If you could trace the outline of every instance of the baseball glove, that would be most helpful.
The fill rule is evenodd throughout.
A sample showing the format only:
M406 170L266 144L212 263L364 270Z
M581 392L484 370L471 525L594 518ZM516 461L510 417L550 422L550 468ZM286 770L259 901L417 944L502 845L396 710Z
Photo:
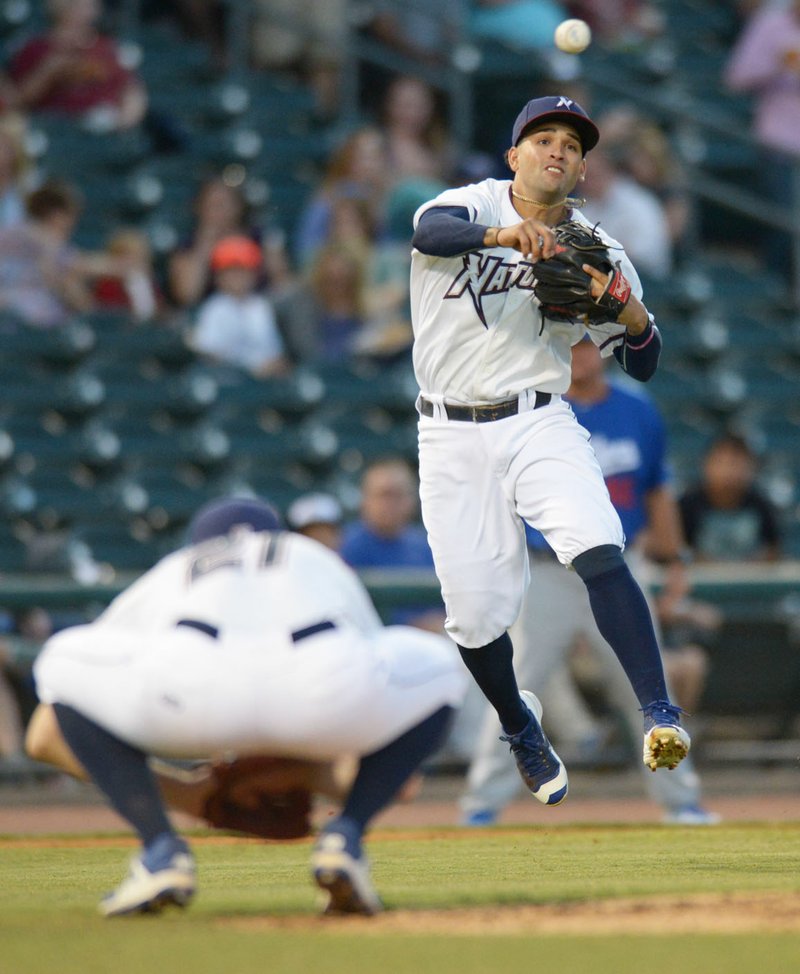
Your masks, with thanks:
M303 782L303 774L297 772L303 763L289 759L258 756L245 756L229 762L215 765L212 771L214 786L204 805L202 816L212 827L273 839L292 839L310 835L311 793Z
M556 249L554 257L536 262L534 292L539 301L541 311L546 318L557 321L582 322L587 325L616 321L628 302L631 292L630 284L610 257L607 245L595 229L573 220L556 225L553 229L556 239ZM582 268L587 263L609 277L606 288L598 298L593 297L591 290L592 279Z

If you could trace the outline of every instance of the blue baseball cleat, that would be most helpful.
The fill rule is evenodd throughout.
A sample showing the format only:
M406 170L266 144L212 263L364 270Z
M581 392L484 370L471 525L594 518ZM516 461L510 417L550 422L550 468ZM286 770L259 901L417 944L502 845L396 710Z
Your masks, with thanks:
M537 697L530 691L521 691L520 696L530 713L530 720L524 729L517 734L502 736L500 739L508 743L516 761L519 772L524 782L535 798L547 805L557 805L566 798L568 790L568 779L566 769L541 728L542 706Z
M643 763L653 771L663 767L673 770L687 755L690 748L690 736L680 725L680 715L682 711L677 707L664 700L656 700L641 709L644 715L644 730Z
M492 825L496 823L498 819L498 811L490 808L484 808L464 813L461 818L460 825L468 827L484 827Z
M694 826L711 826L721 823L721 814L705 809L700 806L691 805L668 810L662 820L664 824L671 825Z
M163 835L157 839L142 853L132 859L127 876L117 889L105 896L99 905L99 911L107 917L159 912L164 906L173 905L184 908L196 892L196 873L194 860L187 845L183 840L171 835Z
M325 915L348 914L373 915L383 910L383 905L372 885L370 878L368 861L361 848L361 829L349 820L340 818L326 826L318 838L311 859L311 871L316 884L329 895L324 911Z

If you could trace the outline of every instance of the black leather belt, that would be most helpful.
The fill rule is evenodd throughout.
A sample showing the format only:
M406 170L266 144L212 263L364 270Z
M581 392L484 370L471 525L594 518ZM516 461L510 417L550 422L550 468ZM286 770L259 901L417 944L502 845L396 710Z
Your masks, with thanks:
M324 620L291 633L291 639L294 644L321 632L334 629L336 628L335 623L329 620ZM195 629L214 639L218 638L219 632L217 627L201 621L190 619L181 619L175 625Z
M470 406L444 403L443 408L448 420L476 422L489 422L519 414L520 397L514 398L493 404ZM433 417L435 413L434 403L420 395L420 411L424 416ZM536 391L533 409L540 408L549 404L552 399L552 394Z

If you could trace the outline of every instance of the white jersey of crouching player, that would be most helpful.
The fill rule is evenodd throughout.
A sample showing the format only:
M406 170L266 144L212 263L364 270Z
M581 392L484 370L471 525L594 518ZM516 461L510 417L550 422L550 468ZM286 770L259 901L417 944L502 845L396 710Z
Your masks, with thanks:
M34 667L41 701L69 705L138 749L167 757L211 757L231 751L241 754L254 751L317 759L372 753L444 705L458 707L465 692L466 677L456 649L446 638L406 627L384 627L358 577L334 553L306 537L280 531L255 533L246 528L170 554L121 594L95 622L65 630L48 640Z

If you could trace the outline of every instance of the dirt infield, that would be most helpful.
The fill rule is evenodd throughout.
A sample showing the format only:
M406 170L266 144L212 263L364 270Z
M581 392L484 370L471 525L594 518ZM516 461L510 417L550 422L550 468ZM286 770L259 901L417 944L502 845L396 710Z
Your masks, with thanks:
M522 797L505 808L500 820L501 825L550 825L625 823L655 824L661 820L662 809L644 796L641 776L635 773L579 773L571 777L571 793L565 804L550 809L530 798ZM128 830L126 824L104 804L93 789L70 781L29 788L0 790L0 834L23 835L68 834ZM703 775L706 808L719 813L725 822L800 821L800 766L780 769L751 769L708 772ZM457 826L459 814L457 799L463 780L457 777L432 778L426 782L421 797L411 803L394 805L376 819L374 828ZM200 823L179 814L175 818L177 826L189 828ZM322 822L331 811L324 806L317 809L317 822Z
M575 903L414 911L398 910L370 918L325 918L325 924L330 933L352 933L356 923L360 934L411 933L416 935L435 934L481 936L501 936L549 934L586 936L631 934L656 935L669 931L670 935L701 933L705 934L800 933L800 894L743 893L719 895L714 894L591 901ZM302 917L252 917L219 919L218 925L243 931L264 930L320 930L319 918Z

